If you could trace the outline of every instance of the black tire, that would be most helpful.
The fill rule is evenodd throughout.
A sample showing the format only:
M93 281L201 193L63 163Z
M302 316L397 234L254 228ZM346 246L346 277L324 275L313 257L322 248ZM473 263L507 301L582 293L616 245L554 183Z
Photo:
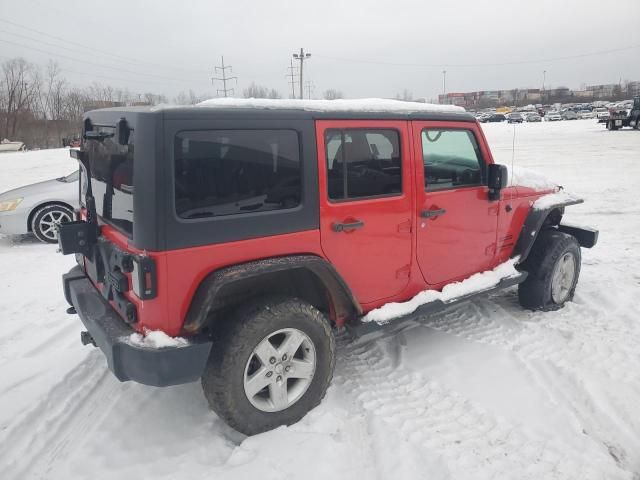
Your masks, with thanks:
M314 307L298 299L282 297L268 297L238 309L236 313L215 336L215 340L202 381L203 390L211 408L215 412L233 428L247 435L254 435L284 425L289 425L298 421L321 402L331 381L335 364L335 340L328 319ZM266 412L254 406L245 392L245 370L254 354L254 349L266 338L278 331L292 328L303 332L312 343L315 350L315 370L308 386L300 398L288 407L279 411Z
M50 204L36 210L31 219L31 230L38 240L45 243L57 243L57 235L51 221L55 220L64 223L73 220L74 215L72 210L67 206L60 204Z
M522 267L529 274L526 280L519 285L518 294L520 304L526 309L547 311L561 309L566 302L573 298L580 271L581 257L580 247L575 237L553 229L540 231L530 253ZM572 255L574 262L574 274L564 298L554 298L552 291L552 284L553 278L560 261L564 259L566 255Z

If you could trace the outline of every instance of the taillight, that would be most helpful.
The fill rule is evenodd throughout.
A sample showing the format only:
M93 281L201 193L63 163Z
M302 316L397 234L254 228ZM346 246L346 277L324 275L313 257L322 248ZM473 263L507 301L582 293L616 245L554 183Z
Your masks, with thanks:
M132 289L136 296L143 300L155 298L157 291L157 281L155 263L153 259L147 256L137 255L133 257L133 267L131 281L132 285Z

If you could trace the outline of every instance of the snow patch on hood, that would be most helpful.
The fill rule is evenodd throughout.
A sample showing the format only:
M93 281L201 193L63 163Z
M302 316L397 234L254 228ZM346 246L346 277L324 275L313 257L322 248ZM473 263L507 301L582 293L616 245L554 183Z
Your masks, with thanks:
M325 112L385 112L402 113L427 112L466 113L465 108L451 105L440 105L378 98L356 99L318 100L274 99L262 99L250 98L246 99L234 98L215 98L201 102L196 106L212 108L249 108L272 109L299 110Z
M582 199L571 193L563 191L557 192L545 195L536 200L532 206L533 210L544 210L552 207L559 204L565 204L573 202L581 203Z
M518 186L531 188L538 191L547 190L554 190L558 188L558 184L545 176L535 171L521 167L507 165L508 173L508 186Z
M413 313L422 305L438 300L446 303L469 294L489 289L496 286L501 280L520 275L514 266L518 263L519 257L515 257L503 263L492 270L474 274L465 280L447 285L441 291L433 290L426 290L419 293L407 302L397 302L389 303L371 311L362 318L362 322L375 322L381 324L387 323L392 319Z
M122 338L127 343L134 346L153 349L172 347L181 347L189 345L189 341L187 339L180 337L171 337L159 330L155 331L145 329L144 334L137 333L133 333L127 337Z

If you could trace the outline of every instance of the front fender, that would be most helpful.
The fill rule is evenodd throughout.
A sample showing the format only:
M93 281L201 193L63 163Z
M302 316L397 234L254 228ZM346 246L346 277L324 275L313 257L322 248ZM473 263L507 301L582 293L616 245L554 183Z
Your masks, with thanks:
M559 210L563 213L565 207L582 203L585 201L580 198L566 198L551 202L545 202L544 208L535 208L532 206L521 230L514 252L514 256L520 256L519 264L524 262L528 256L534 243L546 220L553 211ZM564 231L575 236L582 246L589 248L595 244L597 240L597 230L559 225L559 230ZM586 233L580 234L579 230Z

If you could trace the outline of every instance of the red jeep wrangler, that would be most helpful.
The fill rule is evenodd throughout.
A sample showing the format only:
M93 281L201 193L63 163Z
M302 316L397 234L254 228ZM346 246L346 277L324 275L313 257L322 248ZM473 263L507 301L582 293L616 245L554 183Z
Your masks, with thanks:
M461 109L412 103L375 101L293 102L212 102L202 106L179 108L122 108L91 111L85 115L82 148L71 153L81 163L80 204L76 221L58 226L61 253L75 253L78 265L63 277L65 297L86 328L81 341L101 348L115 377L158 387L200 380L211 408L237 430L250 435L297 421L321 401L331 380L335 361L334 328L357 322L367 313L389 302L405 302L424 290L437 290L518 257L517 274L496 282L492 289L519 284L519 300L526 309L557 309L573 297L580 268L580 246L593 247L598 231L561 225L564 206L582 201L522 186L507 186L507 167L495 164L482 131L475 118ZM427 302L419 312L434 311L469 298L472 292L455 299ZM540 209L532 204L543 194L548 196Z

